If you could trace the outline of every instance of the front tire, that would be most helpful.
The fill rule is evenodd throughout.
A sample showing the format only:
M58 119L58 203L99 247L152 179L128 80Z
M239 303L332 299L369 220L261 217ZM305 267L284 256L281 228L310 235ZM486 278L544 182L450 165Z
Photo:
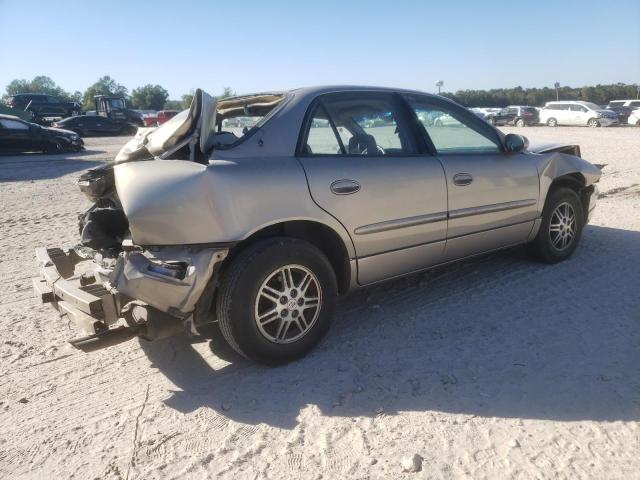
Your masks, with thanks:
M600 125L599 121L595 118L588 119L587 126L594 128L600 127Z
M542 220L538 233L535 239L527 245L527 251L533 259L546 263L555 263L565 260L570 257L578 246L585 220L583 206L577 193L570 188L560 187L549 192L543 211Z
M553 118L549 118L546 123L547 126L551 127L555 127L558 125L557 120L558 119Z
M524 127L525 125L525 123L523 119L518 119L515 124L518 127Z
M216 303L216 312L222 334L231 347L242 355L257 362L272 365L282 364L304 356L323 338L331 325L337 296L337 284L334 272L325 255L313 245L297 239L284 237L276 237L257 242L240 253L223 272L221 284Z

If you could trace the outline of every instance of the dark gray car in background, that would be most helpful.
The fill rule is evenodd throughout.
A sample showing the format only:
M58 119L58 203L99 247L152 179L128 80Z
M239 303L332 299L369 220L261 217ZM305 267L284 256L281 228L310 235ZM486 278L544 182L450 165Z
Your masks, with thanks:
M84 146L83 141L78 134L72 131L44 127L33 123L27 122L17 117L8 115L0 115L0 152L7 153L34 152L44 152L51 153L72 152L81 150Z

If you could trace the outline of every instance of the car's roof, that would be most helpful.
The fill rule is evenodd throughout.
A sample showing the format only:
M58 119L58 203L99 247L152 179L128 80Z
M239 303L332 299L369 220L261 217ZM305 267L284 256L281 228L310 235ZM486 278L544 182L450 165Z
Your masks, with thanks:
M308 86L295 88L287 90L280 90L257 92L229 97L219 100L225 101L250 97L268 95L284 95L292 93L299 97L316 96L328 93L333 93L347 91L375 91L393 93L393 92L435 96L426 92L415 90L400 88L389 87L371 86L345 85L321 85L317 86Z

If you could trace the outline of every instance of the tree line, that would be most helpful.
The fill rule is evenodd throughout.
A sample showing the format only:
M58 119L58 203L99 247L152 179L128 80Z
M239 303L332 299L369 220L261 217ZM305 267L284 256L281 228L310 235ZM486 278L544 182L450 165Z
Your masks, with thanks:
M60 87L49 76L36 76L33 80L15 79L8 84L3 98L20 93L40 93L55 96L68 101L74 101L82 104L83 111L94 110L94 95L122 96L126 99L128 107L134 109L160 110L167 109L182 110L188 108L193 98L193 92L182 95L179 100L169 100L169 94L166 89L159 85L148 84L135 88L129 93L128 89L109 76L104 76L100 78L83 92L78 91L69 92ZM227 86L217 98L224 98L235 95L234 91Z
M72 93L63 89L47 76L36 76L33 80L15 79L7 85L4 97L20 93L42 93L81 103L84 111L94 109L94 95L122 96L127 100L129 108L157 110L167 109L182 110L188 108L193 97L193 92L183 94L179 100L169 100L169 95L166 89L159 85L148 84L135 88L129 93L128 89L109 76L103 76L83 92L76 91ZM460 90L454 93L442 93L442 95L450 98L467 107L504 107L508 105L521 105L542 106L548 101L557 100L577 100L590 101L599 105L606 105L610 100L621 99L631 99L640 97L640 90L638 86L621 83L616 84L576 87L562 86L558 88L557 93L555 88L525 88L519 87L504 89L478 90ZM232 88L226 87L217 97L224 98L235 95Z
M640 91L638 86L621 83L616 84L576 87L563 86L559 87L556 96L556 89L547 87L541 88L526 88L518 87L506 89L476 90L460 90L454 93L443 93L442 95L452 99L468 107L504 107L510 105L519 105L542 106L548 101L563 100L574 100L589 101L599 105L606 105L609 101L619 99L633 99L638 98Z

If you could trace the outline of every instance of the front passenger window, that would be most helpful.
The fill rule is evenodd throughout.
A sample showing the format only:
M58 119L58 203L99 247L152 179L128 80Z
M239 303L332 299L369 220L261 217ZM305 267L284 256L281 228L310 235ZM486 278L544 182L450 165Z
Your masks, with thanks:
M496 153L501 151L499 139L491 138L488 134L481 132L479 127L453 110L449 110L442 107L431 105L418 99L407 98L408 102L415 112L418 119L423 125L433 144L438 154L483 153Z

